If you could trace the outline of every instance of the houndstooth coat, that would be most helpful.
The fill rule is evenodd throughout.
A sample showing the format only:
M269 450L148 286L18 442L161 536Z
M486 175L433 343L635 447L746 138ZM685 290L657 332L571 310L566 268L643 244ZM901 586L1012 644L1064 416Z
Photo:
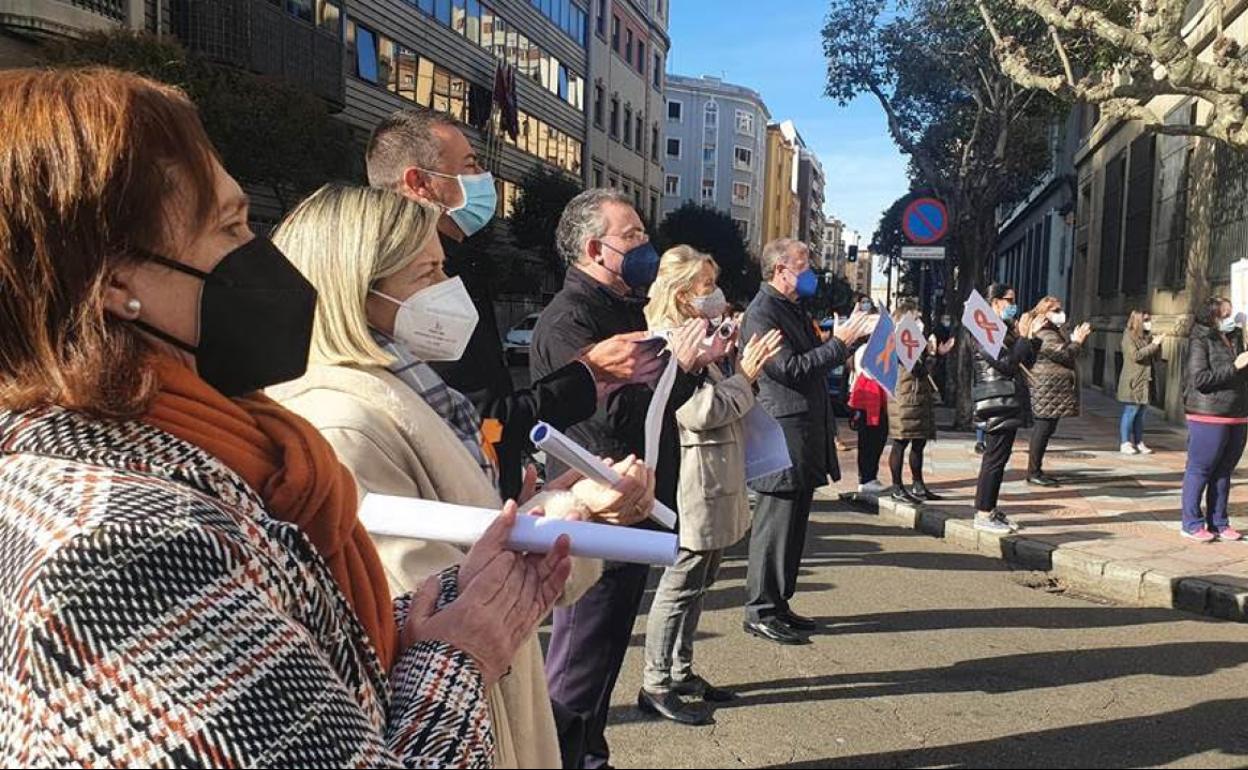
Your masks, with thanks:
M442 644L422 643L404 651L388 678L353 613L316 550L296 526L269 518L256 494L235 474L197 448L141 422L100 422L58 408L22 413L0 412L0 600L5 608L0 633L0 756L3 767L128 766L411 767L488 766L494 753L491 725L480 675L468 655ZM455 574L443 574L443 602L454 597ZM408 601L396 601L396 619L402 623Z

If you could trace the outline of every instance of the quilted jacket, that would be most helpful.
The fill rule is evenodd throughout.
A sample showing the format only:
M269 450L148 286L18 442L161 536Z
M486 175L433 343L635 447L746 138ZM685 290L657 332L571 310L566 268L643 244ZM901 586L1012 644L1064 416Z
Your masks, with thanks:
M912 371L900 370L893 398L888 403L889 431L891 438L904 440L931 439L936 438L935 413L935 392L931 384L930 375L938 358L924 353Z
M1033 382L1031 393L1033 415L1037 418L1057 418L1078 416L1080 409L1080 397L1077 370L1077 361L1083 351L1083 346L1070 340L1062 330L1050 323L1035 334L1040 344L1035 365L1032 370Z
M297 526L269 518L260 499L238 476L198 448L141 422L104 422L56 408L20 413L0 411L0 593L5 619L0 628L0 760L4 767L130 766L405 767L490 766L494 740L481 677L470 657L442 643L420 643L404 651L387 677L358 621L317 551ZM455 572L442 573L442 602L454 599ZM396 601L396 622L403 623L410 598Z

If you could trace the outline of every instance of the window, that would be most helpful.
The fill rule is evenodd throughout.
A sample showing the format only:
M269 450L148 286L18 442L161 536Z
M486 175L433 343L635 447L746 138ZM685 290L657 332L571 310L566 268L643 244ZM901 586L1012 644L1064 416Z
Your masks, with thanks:
M314 0L286 0L286 9L288 13L300 19L312 23L315 18L315 5Z
M566 66L562 65L558 65L558 78L557 82L558 94L563 101L570 102L569 81L569 74Z
M593 171L594 188L599 188L603 187L603 170L599 167L595 167Z
M732 189L732 203L738 205L749 205L750 199L751 188L749 184L734 182Z
M703 162L709 164L714 164L716 160L716 146L712 144L705 144L703 150Z
M1164 287L1181 289L1186 284L1188 232L1188 203L1194 147L1190 136L1158 136L1160 168L1158 183L1157 239L1156 251L1162 262L1159 267ZM1195 102L1189 102L1178 107L1164 118L1167 124L1195 123ZM1090 187L1085 187L1080 198L1080 232L1086 244L1086 213L1090 208L1091 194ZM1081 254L1086 254L1086 246Z
M640 114L636 116L635 135L636 149L638 153L644 156L644 146L643 135L644 129L642 116Z
M482 8L480 0L467 0L467 17L466 36L473 42L481 45L480 27L481 29Z
M650 197L650 223L652 224L657 223L658 218L659 198L657 194L652 193Z
M613 15L612 22L612 49L618 53L620 49L620 17L617 15Z
M1119 274L1122 240L1122 217L1124 205L1123 198L1127 159L1124 151L1108 163L1105 170L1105 182L1102 211L1101 247L1099 257L1098 292L1100 297L1111 297L1117 295L1119 290Z
M596 32L601 37L605 38L606 30L606 0L597 0Z
M735 168L739 170L752 171L752 149L740 146L736 146L734 154Z
M624 135L623 142L625 146L632 146L632 112L631 107L625 107L624 114Z
M464 36L467 36L467 17L466 0L453 0L452 7L452 17L451 28L457 33Z
M481 32L480 43L481 47L492 53L494 44L495 17L491 8L486 5L482 5L481 12Z
M681 138L672 138L668 137L667 142L666 153L668 158L675 158L679 159L681 156Z
M509 25L508 26L506 37L506 60L508 64L517 68L517 71L523 73L521 69L522 64L520 42L521 36L518 30ZM527 38L525 44L527 49Z
M338 36L341 32L341 7L337 0L319 0L317 23L320 28L329 33Z
M493 54L496 59L503 62L507 62L507 42L508 26L505 20L499 16L493 15Z
M448 72L440 68L435 66L434 70L433 85L433 92L431 108L437 111L446 113L450 113L450 76Z
M435 0L435 17L443 24L449 27L451 23L451 8L452 0Z
M397 75L397 70L395 66L396 48L394 42L383 36L378 36L378 84L391 90L397 92L398 88Z
M624 57L631 65L632 61L634 35L631 28L625 31L625 46Z
M658 125L656 124L652 126L651 147L651 155L653 162L658 163L659 161L660 142Z
M674 100L669 100L667 103L667 116L669 121L682 122L683 108L682 102Z
M736 131L740 133L752 136L754 135L754 117L752 113L740 110L736 110Z
M680 176L669 174L665 176L665 184L664 193L665 195L675 197L680 195Z
M378 72L377 45L375 33L363 26L355 25L356 63L356 73L360 78L373 83L378 83Z
M638 39L637 48L637 56L636 63L637 69L641 72L644 78L645 70L645 43Z
M714 201L716 196L715 185L715 181L712 179L703 179L702 184L702 191L701 196L703 201Z
M434 0L419 0L419 6L422 11L429 15L434 15Z
M654 67L652 75L653 83L655 89L661 89L662 87L661 83L663 68L661 56L657 53L654 53Z
M396 50L396 72L397 92L399 96L413 102L417 102L417 91L418 57L414 51L403 46L398 46Z
M1145 133L1131 143L1127 187L1123 260L1122 293L1130 295L1143 295L1148 283L1152 233L1153 229L1154 180L1156 164L1156 137L1151 133Z
M613 97L611 100L610 123L610 135L614 138L619 138L619 118L620 104L618 98Z
M432 61L421 56L418 63L417 86L417 92L416 99L417 103L425 107L432 107L432 100L435 68Z
M595 95L593 111L593 118L595 126L599 128L603 128L603 122L605 91L601 85L595 85Z
M718 123L718 111L717 104L713 102L706 103L704 110L704 121L706 127L717 127Z
M733 218L734 225L736 224L743 238L749 240L750 224L748 220Z

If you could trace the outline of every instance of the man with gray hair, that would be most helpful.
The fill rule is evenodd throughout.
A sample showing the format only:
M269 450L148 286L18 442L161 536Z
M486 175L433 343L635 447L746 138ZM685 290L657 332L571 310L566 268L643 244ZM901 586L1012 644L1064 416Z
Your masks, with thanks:
M744 630L759 638L788 645L809 643L802 632L815 629L815 622L794 612L788 603L795 592L814 490L840 477L827 384L829 370L849 360L852 346L873 331L873 318L856 312L847 323L837 326L827 342L820 341L812 319L797 301L817 293L818 279L810 267L810 251L804 243L784 237L766 244L760 257L763 284L747 310L740 338L747 340L778 328L783 335L782 351L766 364L759 380L758 404L781 425L793 464L791 469L753 481L750 486L759 496L750 537Z
M437 225L448 276L461 276L477 310L479 321L460 360L430 363L446 384L470 398L484 422L483 431L497 450L501 493L505 500L520 494L522 455L534 424L542 420L562 430L592 415L600 398L617 384L653 377L656 361L634 338L616 337L584 349L523 391L514 389L505 361L497 326L486 256L473 250L471 236L486 226L494 215L497 201L494 179L483 168L474 148L451 117L431 110L418 108L397 111L377 125L368 144L366 163L370 185L438 206L444 212Z
M630 197L611 189L590 189L576 196L565 208L556 232L558 248L568 265L564 287L543 312L535 328L532 341L531 372L536 379L555 371L595 342L614 335L645 330L646 290L657 274L658 259ZM628 647L649 571L646 565L607 563L601 579L572 606L555 610L546 664L551 698L586 718L585 768L606 767L609 757L605 731L611 696ZM652 393L647 385L629 385L614 393L593 417L570 428L568 434L595 455L618 459L643 456L645 443L644 422ZM674 505L675 462L656 463L656 458L645 458L656 470L656 498L663 499L658 490L673 489L666 504ZM670 404L681 401L679 377Z

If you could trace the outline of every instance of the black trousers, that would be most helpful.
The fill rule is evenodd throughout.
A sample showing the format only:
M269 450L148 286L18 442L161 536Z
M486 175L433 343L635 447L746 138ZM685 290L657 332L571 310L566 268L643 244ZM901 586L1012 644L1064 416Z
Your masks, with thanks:
M888 441L888 435L889 427L887 414L883 414L878 426L868 426L864 416L863 421L858 430L858 442L857 455L859 479L859 483L863 484L878 479L880 461Z
M1039 475L1042 471L1043 460L1049 443L1056 430L1060 418L1035 418L1035 423L1030 437L1029 452L1028 475L1033 476Z
M985 438L986 450L982 457L976 495L976 511L992 512L997 505L998 499L1006 468L1008 465L1017 433L1017 428L1000 432L987 434Z
M556 609L546 658L546 672L551 699L585 718L584 767L595 768L607 763L609 752L605 732L612 693L630 642L633 626L643 597L649 569L647 565L607 563L601 578L575 603L569 607Z
M895 439L890 454L890 469L893 485L899 487L903 484L902 475L905 450L910 447L910 466L913 484L924 484L923 474L924 456L927 439Z
M795 593L813 497L815 489L806 489L793 493L760 494L753 522L749 546L745 615L747 621L756 622L789 612L789 601Z

